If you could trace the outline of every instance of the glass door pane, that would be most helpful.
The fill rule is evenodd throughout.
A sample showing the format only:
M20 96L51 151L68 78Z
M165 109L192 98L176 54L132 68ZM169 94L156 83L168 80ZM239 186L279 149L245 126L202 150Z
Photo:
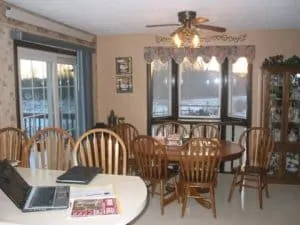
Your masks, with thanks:
M269 127L275 141L276 142L280 142L283 138L284 137L282 124L283 124L283 78L284 78L283 74L271 74L269 78L270 96L269 119ZM274 152L271 157L269 174L271 175L275 175L279 173L281 173L281 171L279 171L280 165L282 161L282 155L278 152Z
M47 62L43 61L30 60L24 59L20 59L20 79L21 81L20 86L21 102L22 124L22 128L24 128L29 136L31 136L39 130L45 127L52 126L54 125L53 117L48 115L49 109L52 109L52 101L51 96L48 91L48 85L50 82L48 74L49 70L49 66L47 66Z
M59 122L62 128L70 133L73 137L77 136L76 130L77 125L76 121L76 111L77 111L76 107L75 82L75 65L71 64L62 64L58 63L57 66L58 91L59 111Z
M270 110L270 117L269 127L274 137L275 141L280 141L281 139L282 131L282 127L281 127L283 120L282 122L283 106L283 75L281 74L275 75L270 75L270 103L271 101Z
M291 143L291 144L295 144L300 141L300 116L299 112L300 108L300 74L290 74L288 79L289 83L289 92L288 111L287 115L288 119L287 136L287 141ZM285 171L287 174L297 176L299 172L299 153L297 153L290 150L292 149L287 149L288 152L285 155Z
M300 116L299 112L300 108L300 74L292 74L294 75L289 75L289 82L290 80L289 89L289 95L288 116L288 141L291 142L298 142L300 137L299 138L300 120Z

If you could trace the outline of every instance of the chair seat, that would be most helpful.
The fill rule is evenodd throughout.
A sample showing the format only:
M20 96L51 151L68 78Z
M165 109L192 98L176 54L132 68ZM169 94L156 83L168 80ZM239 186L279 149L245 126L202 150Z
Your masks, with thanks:
M235 168L234 171L239 173L242 174L251 174L255 175L256 174L258 175L265 174L267 171L263 168L255 166L246 166L242 168L240 165L239 167Z
M136 159L134 158L128 158L127 161L127 165L136 165L137 163Z
M160 178L156 177L153 177L150 179L156 182L160 182L162 180L168 180L175 177L179 174L177 171L173 171L172 169L167 169L167 173L166 176L162 170L161 176Z
M213 183L204 183L194 182L190 182L180 181L181 185L185 185L187 186L196 188L201 189L205 189L209 188L212 184Z
M174 171L173 169L169 169L168 167L167 172L167 179L173 178L174 177L178 175L179 175L179 171Z

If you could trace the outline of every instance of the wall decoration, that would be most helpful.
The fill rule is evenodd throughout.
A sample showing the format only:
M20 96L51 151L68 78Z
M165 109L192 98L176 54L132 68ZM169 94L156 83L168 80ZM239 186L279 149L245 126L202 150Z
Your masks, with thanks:
M128 74L126 75L132 74L132 57L116 57L115 61L116 63L116 73L117 75L121 75Z
M293 55L292 57L285 59L283 55L276 55L268 58L265 58L264 62L263 62L262 66L273 65L292 65L299 66L300 64L300 57L296 55Z
M243 42L246 40L247 36L246 34L237 35L221 34L223 35L218 35L206 36L200 37L200 43L205 44L212 42L223 41L221 42L226 42L234 44L238 43ZM173 40L171 37L163 36L159 36L159 35L155 37L157 43L166 43L170 44L174 41Z
M132 93L133 91L133 86L132 77L131 75L129 76L116 76L116 89L117 93Z
M159 59L162 63L166 62L171 59L174 59L177 64L182 63L185 57L191 62L195 61L197 57L201 57L208 63L213 56L215 56L217 60L221 65L227 57L230 61L234 61L240 57L246 57L248 62L248 63L252 63L255 57L255 46L251 45L223 45L219 46L208 46L197 48L185 48L163 47L144 47L144 57L145 61L149 64L153 61Z

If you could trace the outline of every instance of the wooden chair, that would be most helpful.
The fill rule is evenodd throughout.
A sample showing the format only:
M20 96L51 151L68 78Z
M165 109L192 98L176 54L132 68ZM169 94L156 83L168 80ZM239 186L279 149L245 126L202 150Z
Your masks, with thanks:
M176 181L176 173L167 169L168 162L165 149L165 146L160 143L152 137L144 135L141 135L133 139L133 148L135 156L137 160L138 166L141 173L141 177L147 182L149 182L151 188L152 196L155 194L160 194L160 200L161 214L164 215L164 206L165 206L174 200L178 199L178 193ZM170 192L166 192L165 188L168 181L174 185L175 189ZM160 183L160 191L156 193L156 185Z
M263 208L262 199L262 192L265 188L266 197L270 196L268 190L267 173L271 156L274 149L274 142L268 129L266 129L259 127L254 127L249 129L248 129L241 134L239 141L240 147L244 149L247 153L246 164L242 165L237 168L232 182L228 199L228 202L230 202L234 191L236 186L239 186L240 188L245 187L254 188L258 190L259 198L259 205L261 209Z
M128 172L129 174L133 174L133 172L136 172L137 168L137 164L132 148L132 142L135 137L139 136L139 132L138 131L132 124L126 123L121 123L116 126L115 126L114 130L122 139L123 140L127 150L127 167L129 171Z
M66 131L62 129L58 128L47 128L40 130L31 138L29 140L25 146L24 151L25 155L24 164L25 167L34 167L36 168L47 169L66 170L73 166L72 156L72 152L74 145L74 141L71 135Z
M217 179L218 171L221 160L221 154L219 148L218 149L219 144L216 140L205 138L191 138L186 144L184 149L181 151L180 160L180 185L182 200L182 211L181 216L184 217L188 197L196 198L197 202L208 208L212 208L213 215L216 219L215 191L215 184ZM206 192L204 196L198 192L202 189L207 189L209 196L208 198Z
M126 175L127 161L127 154L126 147L122 139L114 132L110 130L101 128L96 128L98 129L93 129L86 132L79 138L75 145L74 150L74 161L76 165L81 164L82 166L95 167L101 167L104 174L119 174Z
M186 128L185 126L178 122L174 121L165 121L164 123L159 126L158 127L156 133L157 136L163 136L167 137L170 135L174 134L178 134L182 136L183 137L189 137L189 133ZM168 165L174 172L178 172L179 165L178 161L169 161Z
M159 126L158 127L156 131L156 135L159 136L167 136L171 134L179 134L185 137L189 136L189 134L185 126L180 123L175 121L167 121L169 122L165 122Z
M219 139L220 137L219 128L216 126L212 124L203 123L199 123L199 124L194 125L191 131L191 137L194 138L198 138L202 137L207 138L214 138Z
M23 162L22 157L24 156L23 149L24 151L24 146L28 140L27 134L23 131L20 129L13 127L8 127L0 129L0 158L1 160L5 158L6 158L10 160L17 160Z

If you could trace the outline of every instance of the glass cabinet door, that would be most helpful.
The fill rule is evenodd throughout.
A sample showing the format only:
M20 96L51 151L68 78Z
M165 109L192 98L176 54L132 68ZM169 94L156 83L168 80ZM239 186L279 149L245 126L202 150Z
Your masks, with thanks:
M300 140L299 132L300 126L300 116L299 112L300 108L300 74L292 74L294 75L289 75L289 93L288 110L287 115L288 119L287 140L290 142L299 142Z
M289 93L288 103L287 108L288 106L287 117L288 122L287 125L287 142L292 144L296 144L300 142L300 113L299 115L300 109L300 74L290 74L289 77L288 81ZM287 151L285 155L285 172L291 174L300 172L299 171L299 153L291 152L290 153L288 148Z
M281 141L282 139L282 129L281 124L282 126L283 106L283 77L280 73L275 75L270 75L270 80L269 78L270 86L269 84L270 90L270 101L269 124L269 128L271 131L275 141Z
M269 86L269 122L269 128L275 141L275 142L279 142L283 140L283 125L282 127L283 121L283 94L284 78L283 74L270 74L268 82L269 82L268 86ZM270 160L269 175L277 175L281 172L280 171L279 169L281 165L282 157L279 152L274 152L272 155Z

